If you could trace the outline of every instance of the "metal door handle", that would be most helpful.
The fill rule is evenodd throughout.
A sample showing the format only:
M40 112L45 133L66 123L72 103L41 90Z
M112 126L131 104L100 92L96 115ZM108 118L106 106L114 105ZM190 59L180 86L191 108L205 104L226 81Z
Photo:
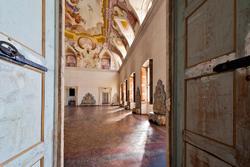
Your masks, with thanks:
M20 54L15 46L9 43L4 41L0 41L0 58L16 64L21 65L27 65L40 70L44 72L47 72L48 70L47 68L41 65L27 59L21 54Z
M218 73L230 71L233 71L239 68L245 68L249 66L250 66L250 55L248 56L247 56L240 58L230 61L227 61L227 62L216 65L213 69L213 71Z

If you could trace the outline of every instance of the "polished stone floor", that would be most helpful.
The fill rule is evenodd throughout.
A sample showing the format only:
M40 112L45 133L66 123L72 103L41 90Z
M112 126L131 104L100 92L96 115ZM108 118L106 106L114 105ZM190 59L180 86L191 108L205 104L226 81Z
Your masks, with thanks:
M156 126L149 123L146 116L134 115L130 111L117 107L105 106L107 107L72 107L74 108L67 107L65 114L65 158L65 167L166 167L165 140L165 128Z

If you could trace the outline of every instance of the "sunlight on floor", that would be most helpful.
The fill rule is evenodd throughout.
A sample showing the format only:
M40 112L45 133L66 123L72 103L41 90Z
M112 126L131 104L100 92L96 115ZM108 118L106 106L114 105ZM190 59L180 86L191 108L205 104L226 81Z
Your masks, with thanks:
M116 107L104 106L106 107L84 107L66 108L65 131L65 167L93 166L122 167L162 167L166 166L166 155L165 138L166 134L163 127L157 127L150 124L146 115L135 115L131 113L131 111Z
M125 109L122 108L116 108L118 109L113 109L107 112L108 113L110 114L122 111Z
M127 113L119 114L120 115L115 117L109 118L104 122L107 123L113 123L118 122L130 115L133 113L131 112Z

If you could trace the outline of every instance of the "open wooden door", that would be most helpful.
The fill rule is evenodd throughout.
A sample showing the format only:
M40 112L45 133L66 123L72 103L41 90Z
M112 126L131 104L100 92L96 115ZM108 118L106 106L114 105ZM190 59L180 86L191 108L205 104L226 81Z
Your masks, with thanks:
M49 167L53 166L54 108L54 77L55 43L55 2L52 0L12 0L10 1L0 1L0 166L7 167Z
M174 20L175 40L173 68L173 87L173 114L172 123L173 127L172 141L173 145L172 154L172 166L200 167L221 167L238 166L245 167L250 166L250 80L249 78L250 70L243 66L246 60L242 63L238 63L238 67L225 65L221 66L216 66L232 60L237 60L250 54L249 50L250 46L250 0L178 0L174 2Z

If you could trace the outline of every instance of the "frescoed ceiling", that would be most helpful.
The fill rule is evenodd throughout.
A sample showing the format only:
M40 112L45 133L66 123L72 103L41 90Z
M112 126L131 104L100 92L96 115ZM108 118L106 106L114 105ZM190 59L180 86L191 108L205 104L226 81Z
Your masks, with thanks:
M140 23L140 25L143 21L149 9L151 8L153 0L128 0L126 1L130 1L129 2L135 11L139 19Z
M65 0L65 42L66 62L66 66L75 67L79 67L95 69L118 70L126 56L129 48L131 46L142 21L142 17L140 13L147 5L144 4L152 1L153 0ZM143 8L139 8L141 4Z

